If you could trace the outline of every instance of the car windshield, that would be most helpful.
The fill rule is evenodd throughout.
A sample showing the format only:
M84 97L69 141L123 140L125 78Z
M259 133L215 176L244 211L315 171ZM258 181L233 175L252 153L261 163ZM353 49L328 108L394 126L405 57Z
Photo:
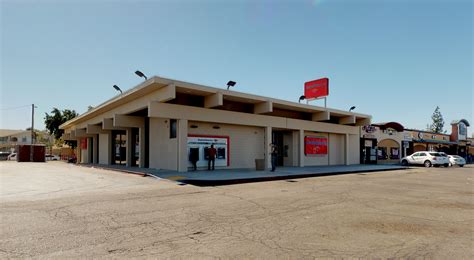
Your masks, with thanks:
M462 157L457 155L452 156L457 159L462 159Z
M443 156L439 153L428 153L432 156Z

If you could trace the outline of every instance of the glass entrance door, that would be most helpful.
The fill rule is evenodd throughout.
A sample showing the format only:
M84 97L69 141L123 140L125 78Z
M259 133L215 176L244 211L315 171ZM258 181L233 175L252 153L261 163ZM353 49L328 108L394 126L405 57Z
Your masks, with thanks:
M124 130L116 130L112 131L112 164L121 165L126 165L126 146L127 148L126 139L127 141L126 135L126 131Z
M277 157L276 166L283 166L284 164L284 144L283 140L284 132L274 131L272 134L272 142L277 148Z

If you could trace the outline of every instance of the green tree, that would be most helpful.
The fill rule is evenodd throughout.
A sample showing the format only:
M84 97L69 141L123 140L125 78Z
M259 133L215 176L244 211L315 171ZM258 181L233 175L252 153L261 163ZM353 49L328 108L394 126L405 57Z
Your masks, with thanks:
M429 131L431 131L435 133L444 133L447 131L443 131L444 125L444 120L439 107L437 106L431 118L432 118L432 123L433 124L429 125Z
M67 121L72 119L80 115L73 110L66 109L62 111L56 108L53 108L52 112L51 110L51 115L47 113L45 113L45 126L49 133L54 136L56 140L59 140L63 134L63 130L59 129L59 126Z

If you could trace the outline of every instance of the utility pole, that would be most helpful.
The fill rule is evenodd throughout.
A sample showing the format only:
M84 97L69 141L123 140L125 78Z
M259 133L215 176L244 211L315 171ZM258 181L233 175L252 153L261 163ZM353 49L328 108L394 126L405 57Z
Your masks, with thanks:
M30 156L30 162L33 162L34 151L33 146L35 142L34 138L34 110L35 106L36 105L32 104L32 113L31 130L31 139Z

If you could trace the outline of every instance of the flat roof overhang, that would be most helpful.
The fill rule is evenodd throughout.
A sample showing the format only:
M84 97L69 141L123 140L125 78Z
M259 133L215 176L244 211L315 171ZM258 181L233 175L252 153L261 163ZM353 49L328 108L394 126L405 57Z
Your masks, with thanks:
M299 112L313 113L324 112L329 112L331 116L342 118L349 117L356 121L361 120L370 120L371 116L369 115L328 108L293 102L267 97L250 94L229 90L211 87L177 80L154 76L131 89L104 102L93 109L73 119L66 122L60 126L60 130L71 127L75 124L86 121L106 112L123 105L138 98L172 85L174 93L180 93L205 97L217 94L221 94L224 100L234 101L243 103L254 104L254 105L267 102L271 102L272 108L284 109ZM149 104L143 104L143 110ZM136 111L129 111L131 113Z

